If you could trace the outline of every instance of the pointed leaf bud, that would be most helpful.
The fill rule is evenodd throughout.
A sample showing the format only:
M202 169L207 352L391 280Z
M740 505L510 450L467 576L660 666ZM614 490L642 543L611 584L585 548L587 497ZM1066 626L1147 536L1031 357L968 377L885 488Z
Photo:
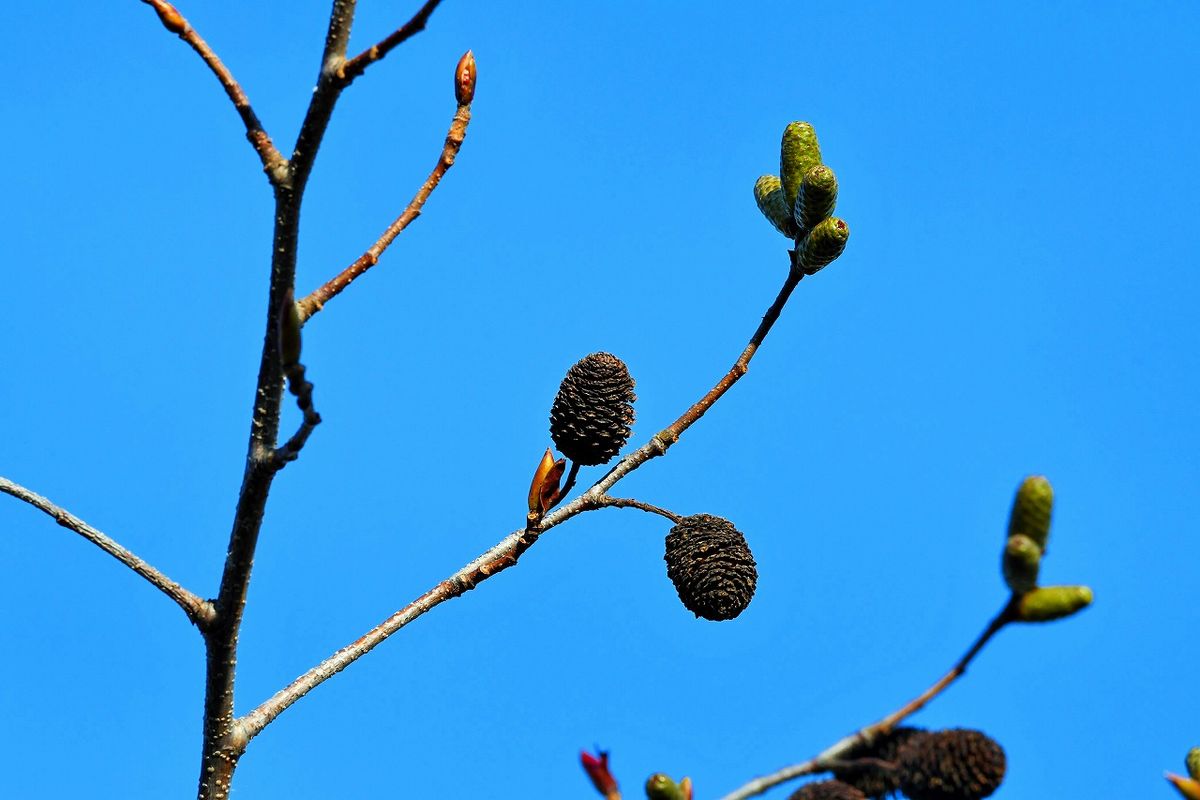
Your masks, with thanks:
M791 239L796 238L798 233L797 227L790 208L785 201L780 177L772 175L764 175L759 177L755 184L754 191L756 202L761 212L774 227L781 233Z
M1187 778L1171 773L1166 773L1165 777L1186 800L1200 800L1200 780L1191 778Z
M586 751L581 751L580 756L582 766L597 791L606 798L619 798L620 794L617 782L610 772L608 762L609 753L605 751L600 751L594 756Z
M1200 747L1194 747L1188 753L1185 760L1185 764L1190 777L1195 780L1200 781Z
M656 773L647 780L645 790L648 800L687 800L684 791L673 780L663 773Z
M172 4L163 0L145 0L151 4L157 13L162 23L167 30L177 35L181 35L187 30L187 24L184 18Z
M792 122L786 127L782 137L781 148L781 170L780 175L787 209L794 209L797 196L802 179L809 170L822 163L818 140L812 125L806 122Z
M1005 581L1014 594L1023 594L1036 588L1041 556L1041 551L1033 540L1022 534L1015 534L1009 537L1002 559L1002 568Z
M866 795L857 788L839 780L823 780L806 784L790 796L788 800L865 800Z
M693 785L690 777L684 777L679 783L679 787L684 796L684 800L693 800Z
M699 514L682 518L671 530L666 538L665 560L667 565L667 573L685 607L699 617L715 621L733 619L745 610L754 595L757 579L756 564L743 534L728 520L707 514Z
M565 460L554 460L551 451L548 447L541 460L532 480L528 498L528 508L531 513L544 514L553 504L565 466Z
M815 227L818 223L831 216L836 205L838 190L838 184L836 176L828 166L818 165L809 170L803 178L794 206L794 217L802 236Z
M476 63L472 51L468 50L460 59L455 70L455 95L459 106L471 104L474 96L476 84Z
M912 738L901 748L897 760L902 792L911 800L980 800L991 795L1000 786L1006 771L1006 759L1004 751L996 741L979 731L966 729L954 729L922 734Z
M556 447L565 456L578 464L587 465L605 464L618 454L629 438L634 417L632 402L636 399L633 381L624 362L612 354L602 352L589 355L572 366L563 380L552 406L550 417L550 432Z
M821 222L804 237L795 252L795 264L808 275L812 275L822 269L842 254L849 236L849 228L842 219L831 217Z
M1037 588L1021 597L1017 610L1016 622L1047 622L1069 617L1091 604L1093 597L1091 589L1085 586L1050 586Z
M1009 535L1022 534L1032 539L1044 554L1049 534L1054 496L1051 484L1044 476L1036 475L1025 478L1017 490L1012 507L1008 531Z

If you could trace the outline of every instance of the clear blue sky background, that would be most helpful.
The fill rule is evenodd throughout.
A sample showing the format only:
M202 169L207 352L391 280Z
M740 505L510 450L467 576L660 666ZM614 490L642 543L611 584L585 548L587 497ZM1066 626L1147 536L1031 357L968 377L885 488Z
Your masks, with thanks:
M663 520L633 511L598 511L552 531L516 568L427 616L292 708L252 745L238 772L235 796L247 798L592 797L576 761L580 747L606 746L631 799L651 771L693 776L700 800L809 755L902 703L947 669L1006 597L997 564L1012 491L1026 473L1047 473L1060 496L1044 581L1093 585L1096 605L1067 623L1003 631L963 681L916 719L923 725L985 728L1007 748L1011 775L996 797L1172 797L1160 774L1200 741L1197 665L1197 238L1197 4L1159 3L511 3L447 0L425 32L368 72L340 102L305 203L298 289L308 291L359 255L401 209L433 165L454 108L450 76L461 52L474 48L481 73L473 124L456 168L380 265L306 329L305 356L325 423L274 485L242 639L237 704L242 713L517 527L558 381L574 360L602 348L623 356L638 382L636 444L672 420L730 366L784 278L787 244L757 213L750 190L758 174L777 171L779 133L791 119L812 120L843 186L839 210L854 231L845 257L800 288L745 379L669 453L624 481L621 492L686 513L720 513L745 530L760 565L760 591L737 622L697 622L680 605L662 567ZM0 317L0 473L51 497L199 592L215 594L243 461L265 300L272 197L234 111L203 64L139 2L26 4L9 12L1 138L6 309ZM7 796L161 798L193 794L200 749L202 642L171 603L88 543L12 498L0 498L0 756ZM180 6L240 78L277 143L290 146L314 81L329 2L192 3ZM417 4L362 0L353 46L361 50L407 17Z

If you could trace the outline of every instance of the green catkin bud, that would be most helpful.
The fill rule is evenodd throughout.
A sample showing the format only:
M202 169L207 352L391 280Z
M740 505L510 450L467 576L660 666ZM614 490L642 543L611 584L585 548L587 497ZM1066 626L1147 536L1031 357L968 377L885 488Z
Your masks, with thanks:
M1032 539L1044 554L1049 534L1054 496L1052 486L1045 477L1036 475L1025 478L1017 490L1012 507L1007 535L1022 534Z
M649 800L685 800L685 795L682 789L671 779L666 774L656 773L647 780L645 787L646 795Z
M1194 780L1200 781L1200 747L1194 747L1188 753L1185 760L1185 764L1190 777Z
M755 199L760 210L771 224L784 235L792 239L797 237L798 231L790 208L785 201L780 178L774 175L763 175L757 179L754 189Z
M792 122L786 127L782 137L781 148L781 170L780 174L786 206L789 210L794 209L797 195L804 176L814 167L822 163L818 140L812 125L806 122Z
M794 218L803 236L819 223L832 215L836 204L838 192L838 184L836 176L828 166L818 165L809 170L803 178L794 207Z
M1091 589L1085 586L1051 586L1037 588L1021 597L1017 606L1016 620L1020 622L1047 622L1069 617L1091 604L1093 597Z
M796 264L805 274L812 275L826 266L842 254L849 236L849 226L841 219L831 217L818 224L798 245L795 256Z
M1034 541L1024 534L1016 534L1009 537L1004 552L1002 562L1002 569L1005 581L1014 594L1024 594L1036 588L1041 556L1041 550Z

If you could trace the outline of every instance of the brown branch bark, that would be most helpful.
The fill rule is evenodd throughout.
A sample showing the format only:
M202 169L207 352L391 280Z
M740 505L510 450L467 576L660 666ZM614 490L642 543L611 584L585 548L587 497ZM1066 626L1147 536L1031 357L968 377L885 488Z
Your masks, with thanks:
M283 179L286 173L287 163L273 143L256 114L245 92L230 71L216 55L207 43L172 4L163 0L142 0L156 11L165 28L178 36L196 52L215 75L240 116L246 129L247 138L257 153L269 178L273 184Z
M215 614L213 604L186 589L100 531L38 494L0 476L0 491L25 502L53 518L58 524L79 534L128 567L173 600L184 612L193 623L203 630L210 624Z
M406 227L421 214L424 204L453 164L463 143L470 120L470 102L459 105L446 136L441 154L436 165L403 212L399 215L372 246L339 274L298 302L299 315L302 323L321 310L326 303L341 292L360 276L377 264L382 254Z
M709 408L746 372L749 363L779 317L783 307L804 274L796 267L794 255L787 279L743 352L728 374L674 423L647 443L622 459L613 469L578 497L540 519L531 516L525 529L513 532L486 552L354 641L306 672L240 720L239 724L247 739L253 738L284 711L309 692L380 644L397 631L442 603L465 593L489 578L513 566L544 532L583 512L610 506L628 506L653 510L644 504L608 497L607 491L622 478L652 458L665 454L669 446ZM669 518L671 513L655 509Z
M409 21L379 42L346 62L339 69L338 76L344 85L348 85L365 71L369 65L380 60L402 43L425 28L428 20L442 0L428 0Z
M991 639L1006 625L1014 620L1017 603L1012 598L990 622L968 650L949 671L923 692L887 716L840 740L809 760L786 767L776 772L754 779L719 800L742 800L759 795L778 785L802 776L829 771L858 746L872 742L875 738L888 732L905 719L925 706L965 673L969 665Z

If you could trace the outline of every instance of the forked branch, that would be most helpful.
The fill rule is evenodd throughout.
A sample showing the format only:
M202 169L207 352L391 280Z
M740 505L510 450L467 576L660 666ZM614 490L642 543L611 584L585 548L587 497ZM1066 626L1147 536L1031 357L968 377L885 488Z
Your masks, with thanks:
M346 85L362 74L369 65L380 60L402 43L424 29L430 17L442 0L428 0L409 21L379 42L356 56L344 62L338 72L339 79Z
M79 534L134 571L177 603L192 622L203 630L214 619L214 610L211 603L186 589L100 531L45 498L0 476L0 491L27 503L52 517L58 524Z
M216 55L207 43L172 4L163 0L141 0L154 8L165 28L186 42L204 61L217 78L232 102L246 129L247 138L258 154L264 169L273 184L283 179L286 173L287 162L275 146L257 116L245 92L230 71Z

